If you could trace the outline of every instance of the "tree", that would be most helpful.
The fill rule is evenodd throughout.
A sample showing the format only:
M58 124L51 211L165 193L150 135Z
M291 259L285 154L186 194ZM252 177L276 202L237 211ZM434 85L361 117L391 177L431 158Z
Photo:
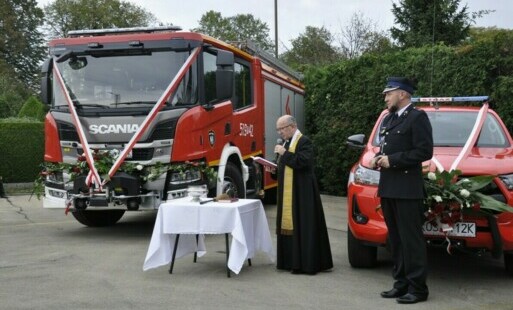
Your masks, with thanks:
M40 121L44 121L46 113L46 106L34 96L30 96L23 105L20 110L18 114L19 119L20 118L29 118L34 119Z
M25 99L29 96L29 92L24 84L16 78L16 74L13 68L2 59L0 59L0 118L16 117Z
M113 0L56 0L44 7L48 31L50 36L65 37L70 30L91 29L116 28L146 26L157 24L156 16L142 8L127 1Z
M391 47L392 45L385 32L379 31L375 23L368 19L365 19L362 12L357 12L353 14L349 23L345 28L341 29L340 44L342 53L345 58L351 59L359 56L366 52L381 51Z
M393 38L403 47L419 47L428 44L434 44L442 42L447 45L456 45L466 38L469 32L470 25L474 22L474 14L470 15L468 11L468 6L464 5L460 11L458 8L461 0L400 0L398 4L392 3L393 6L392 11L395 17L395 22L399 27L392 27L390 31Z
M254 17L250 14L240 14L230 17L222 17L221 13L211 10L204 14L200 19L198 28L192 30L196 32L200 32L221 40L231 42L242 42L248 40L250 40L255 43L261 48L268 51L272 51L274 46L269 37L269 28L267 24Z
M44 41L44 37L39 28L43 25L44 19L43 11L37 7L37 1L33 0L0 0L0 59L13 68L16 78L25 84L33 90L37 89L37 80L40 64L44 57L45 52Z
M291 41L292 48L288 51L282 54L280 58L290 66L299 71L304 71L305 67L309 65L318 66L329 64L341 58L340 54L332 44L333 40L333 36L326 28L322 27L320 28L311 26L307 26L304 34L300 34L299 37Z

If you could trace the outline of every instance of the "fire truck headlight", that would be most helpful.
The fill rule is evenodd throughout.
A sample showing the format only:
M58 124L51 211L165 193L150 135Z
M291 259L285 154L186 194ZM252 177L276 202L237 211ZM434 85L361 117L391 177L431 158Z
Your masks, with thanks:
M504 183L508 190L513 190L513 174L510 174L506 175L500 175L499 177L503 183Z
M196 181L201 180L201 173L200 171L195 169L194 170L190 169L192 170L171 172L170 183L174 185L179 184L195 182Z

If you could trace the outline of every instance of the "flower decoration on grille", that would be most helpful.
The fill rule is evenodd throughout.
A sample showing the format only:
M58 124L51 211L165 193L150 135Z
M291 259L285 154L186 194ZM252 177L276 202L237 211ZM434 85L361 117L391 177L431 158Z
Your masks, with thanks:
M196 169L200 171L207 182L211 184L217 180L217 173L215 169L207 165L202 161L188 161L181 163L176 163L166 164L158 162L154 165L146 166L136 163L125 161L120 167L118 171L128 173L128 174L138 176L142 183L155 180L168 171L178 172L185 174L187 170ZM41 172L34 182L34 192L38 198L44 193L44 184L47 176L59 173L68 173L71 181L80 175L87 175L90 169L86 161L85 155L78 155L76 163L62 163L44 162L41 166ZM119 151L115 150L93 150L92 153L94 160L95 166L99 174L104 180L108 178L108 173L119 155Z
M452 230L454 224L462 220L465 214L478 214L498 212L513 212L513 207L512 207L485 194L480 191L493 182L495 176L486 175L461 178L461 170L450 170L452 171L432 172L428 172L425 176L425 187L427 192L427 196L424 202L427 209L425 213L427 221L440 229L446 234Z

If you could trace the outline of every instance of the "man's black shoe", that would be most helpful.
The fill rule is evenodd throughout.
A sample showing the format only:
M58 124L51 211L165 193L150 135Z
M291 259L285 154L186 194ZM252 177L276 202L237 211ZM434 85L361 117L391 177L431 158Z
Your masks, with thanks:
M397 302L401 304L412 304L425 301L427 300L427 296L419 296L412 294L408 293L396 299Z
M394 288L392 290L386 291L381 292L381 297L386 298L395 298L400 297L406 294L408 292Z

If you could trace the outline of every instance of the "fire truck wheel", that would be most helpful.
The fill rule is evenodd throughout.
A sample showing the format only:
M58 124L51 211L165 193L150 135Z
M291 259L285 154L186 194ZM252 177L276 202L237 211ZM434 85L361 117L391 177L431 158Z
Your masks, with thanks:
M72 214L78 222L84 225L91 227L97 227L108 226L113 225L118 222L123 215L125 211L123 210L100 210L96 211L84 210L77 210L72 212Z
M224 179L223 184L222 193L226 193L231 197L245 198L244 187L242 176L240 171L232 162L228 162L225 169Z
M347 232L348 240L347 244L348 248L348 256L350 265L354 268L368 268L375 267L377 263L377 246L369 246L364 244L355 237L352 232L348 226Z

